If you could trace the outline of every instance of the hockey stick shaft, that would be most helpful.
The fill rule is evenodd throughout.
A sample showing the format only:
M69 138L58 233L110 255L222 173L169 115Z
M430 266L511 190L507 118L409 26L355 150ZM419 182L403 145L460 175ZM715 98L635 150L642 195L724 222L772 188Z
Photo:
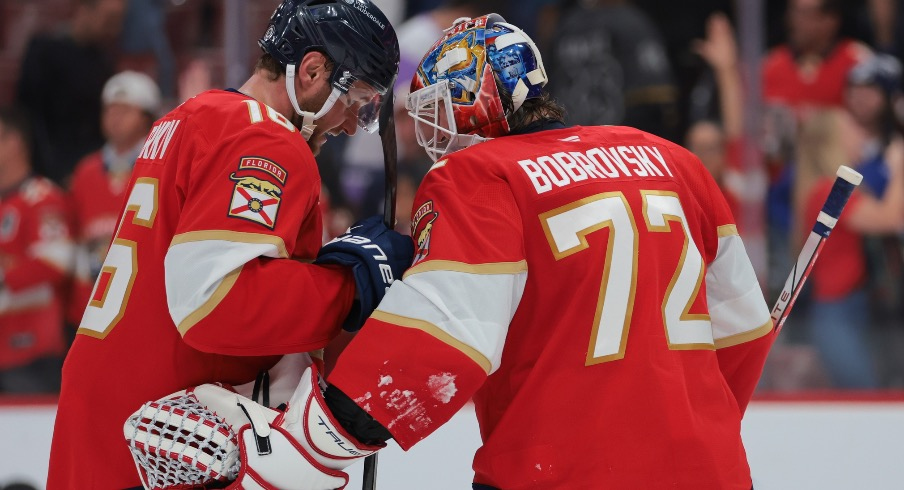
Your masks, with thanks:
M396 187L397 177L397 151L394 118L394 105L393 94L390 89L380 109L379 122L379 132L383 150L385 175L384 200L384 222L389 228L393 228L395 224Z
M394 108L393 91L389 90L386 97L381 106L379 117L379 133L382 145L384 160L385 179L384 196L384 222L389 229L394 228L395 222L396 189L397 175L397 152L394 119ZM378 454L374 453L366 457L364 461L363 477L362 490L375 490L377 472Z
M365 490L374 490L376 486L377 464L377 458L378 454L374 453L366 457L364 461L363 480L362 488Z
M780 331L809 275L821 250L840 216L853 191L862 182L862 175L847 166L841 166L836 173L836 180L799 255L772 311L771 316L776 334Z

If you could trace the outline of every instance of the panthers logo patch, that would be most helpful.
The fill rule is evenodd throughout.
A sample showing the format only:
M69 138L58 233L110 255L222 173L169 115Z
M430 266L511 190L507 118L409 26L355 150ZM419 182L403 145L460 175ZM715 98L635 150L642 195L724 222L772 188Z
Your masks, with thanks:
M416 243L416 249L412 266L426 259L429 253L431 234L434 223L438 217L438 213L434 209L434 204L431 199L419 207L412 217L411 222L411 233Z
M280 185L285 183L286 173L284 169L272 161L256 157L243 157L240 162L238 171L232 173L229 177L235 184L230 204L228 215L232 217L241 218L258 223L270 229L275 227L277 217L283 191ZM260 178L250 173L259 175L266 174L269 178ZM270 181L269 177L275 177L277 182Z

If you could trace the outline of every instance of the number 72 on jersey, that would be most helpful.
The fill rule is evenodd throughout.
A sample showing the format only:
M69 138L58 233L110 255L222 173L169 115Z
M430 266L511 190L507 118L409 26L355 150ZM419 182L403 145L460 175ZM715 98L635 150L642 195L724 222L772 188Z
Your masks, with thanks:
M540 215L540 219L553 253L557 260L588 249L587 234L609 227L607 253L586 361L587 366L624 358L633 309L637 283L638 246L639 234L630 205L622 192L607 192L584 198ZM685 214L677 194L673 192L642 190L643 215L647 229L651 232L672 233L669 221L676 221L684 238L684 246L662 303L663 323L669 348L675 350L715 349L709 315L688 313L699 293L704 276L704 267L702 255L692 239Z

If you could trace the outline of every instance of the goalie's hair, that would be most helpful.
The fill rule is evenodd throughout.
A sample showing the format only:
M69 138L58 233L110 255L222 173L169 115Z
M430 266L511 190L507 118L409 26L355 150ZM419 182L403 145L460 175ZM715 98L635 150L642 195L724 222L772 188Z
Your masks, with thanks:
M514 103L511 93L497 80L497 88L510 129L509 133L517 133L536 121L545 120L564 122L566 110L545 91L538 97L526 99L518 110L514 112Z

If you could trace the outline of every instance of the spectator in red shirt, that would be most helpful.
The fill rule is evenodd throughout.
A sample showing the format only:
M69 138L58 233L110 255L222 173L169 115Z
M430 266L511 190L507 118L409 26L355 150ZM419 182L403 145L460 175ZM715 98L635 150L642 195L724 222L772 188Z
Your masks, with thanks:
M133 166L160 108L161 94L155 82L146 74L125 70L106 81L102 94L101 128L106 140L102 148L82 159L76 167L70 185L70 191L77 229L78 257L71 299L67 314L67 322L77 326L87 303L95 280L99 273L114 233Z
M855 192L845 210L843 217L820 253L821 257L811 273L809 284L811 296L808 319L809 339L818 350L835 387L869 389L879 385L873 345L870 338L871 322L866 287L866 264L863 237L868 234L894 232L904 230L904 142L898 137L889 145L885 163L890 178L881 196L873 195L867 185ZM826 175L839 164L853 165L858 161L865 139L848 112L830 111L814 115L803 127L799 155L801 167L822 167ZM816 178L806 197L802 223L813 223L835 180L829 175Z
M769 135L769 141L778 144L766 149L769 154L776 152L766 162L769 175L769 187L767 199L767 220L769 233L770 283L773 288L780 288L796 254L795 218L799 217L815 178L790 161L791 156L781 151L792 138L794 129L785 127L788 122L798 125L803 124L814 108L843 107L844 94L848 73L857 62L871 54L866 46L853 40L840 37L839 32L842 20L841 0L788 0L786 14L787 42L772 49L763 63L763 94L768 124L783 131Z
M767 56L763 69L763 83L764 97L767 103L787 105L796 108L807 106L842 106L848 71L858 62L869 55L869 49L864 45L851 39L839 38L838 33L841 22L841 0L789 0L787 14L788 42L773 49Z
M62 287L71 272L74 248L71 240L68 214L63 193L51 180L33 175L30 150L30 127L24 115L14 109L0 109L0 393L50 393L59 391L61 362L64 349Z

